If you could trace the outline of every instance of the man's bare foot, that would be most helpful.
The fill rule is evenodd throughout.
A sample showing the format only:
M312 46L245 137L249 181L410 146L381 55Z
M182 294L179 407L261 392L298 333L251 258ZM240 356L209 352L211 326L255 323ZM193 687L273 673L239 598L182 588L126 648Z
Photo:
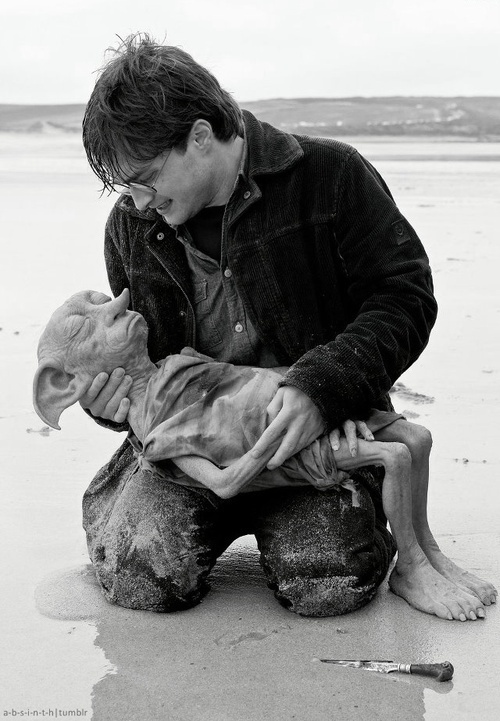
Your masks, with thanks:
M456 565L456 564L443 553L435 543L428 545L421 544L425 554L434 568L447 579L466 591L471 592L475 595L486 605L490 605L496 602L498 593L495 587L491 583L480 578Z
M476 596L469 593L447 579L434 568L422 551L409 562L403 562L398 559L389 579L389 585L392 591L403 598L411 605L421 611L432 614L444 619L465 621L485 617L483 605Z

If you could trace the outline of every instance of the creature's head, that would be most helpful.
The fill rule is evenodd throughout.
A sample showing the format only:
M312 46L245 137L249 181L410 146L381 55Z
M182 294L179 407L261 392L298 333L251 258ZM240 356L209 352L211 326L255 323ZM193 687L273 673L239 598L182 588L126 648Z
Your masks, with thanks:
M34 407L40 418L53 428L60 429L58 422L62 411L78 401L87 391L96 375L101 372L110 373L114 368L123 367L129 374L141 366L147 358L147 323L139 313L127 310L129 302L129 292L126 288L116 300L96 291L83 291L74 295L54 312L39 341L38 352L39 365L34 379L33 396Z

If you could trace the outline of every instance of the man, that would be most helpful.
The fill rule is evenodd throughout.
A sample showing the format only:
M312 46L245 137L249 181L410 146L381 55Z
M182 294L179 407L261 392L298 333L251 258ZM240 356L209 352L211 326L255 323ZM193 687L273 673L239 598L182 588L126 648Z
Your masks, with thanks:
M380 175L352 148L336 141L293 136L282 132L241 111L212 75L177 48L157 45L144 35L127 38L99 77L86 110L82 132L89 162L106 189L123 191L107 222L105 254L111 289L115 295L130 287L132 308L144 316L150 329L148 350L154 362L188 345L220 361L257 366L290 366L267 410L269 425L252 451L257 457L278 441L278 447L267 467L272 470L320 436L350 419L367 417L370 408L389 409L388 389L425 347L437 311L427 257L415 232L401 215ZM364 485L359 506L353 506L348 492L322 493L314 489L275 489L221 500L208 490L158 482L135 465L130 447L124 444L94 480L84 497L84 520L91 558L107 598L128 607L167 611L188 607L199 601L207 589L206 577L217 558L237 536L255 533L269 584L282 603L297 613L322 616L348 612L368 602L385 575L395 549L380 504L380 483L366 470L356 476ZM110 375L99 374L81 403L92 415L121 430L127 415L129 380L119 368ZM347 425L353 455L357 451L355 438Z

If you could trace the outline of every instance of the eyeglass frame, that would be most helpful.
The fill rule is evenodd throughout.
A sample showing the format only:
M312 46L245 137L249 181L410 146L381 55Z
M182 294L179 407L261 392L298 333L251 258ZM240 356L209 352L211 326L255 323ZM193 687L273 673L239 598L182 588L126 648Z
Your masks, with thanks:
M131 181L127 183L119 183L113 185L113 191L122 194L131 195L131 190L136 190L145 193L152 193L154 196L158 192L155 186L159 179L161 174L163 171L173 148L170 148L152 184L147 184L134 181Z

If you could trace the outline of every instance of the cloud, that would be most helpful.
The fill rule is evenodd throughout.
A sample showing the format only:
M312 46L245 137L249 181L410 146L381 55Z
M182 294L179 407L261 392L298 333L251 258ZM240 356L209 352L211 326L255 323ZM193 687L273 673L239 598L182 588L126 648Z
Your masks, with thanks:
M85 102L93 87L96 69L103 63L105 48L116 43L116 37L142 30L183 48L217 75L222 83L241 100L280 96L427 94L497 94L498 39L497 30L500 25L500 4L495 0L410 0L403 2L399 0L267 0L220 0L211 3L206 0L148 0L147 9L134 0L1 0L0 21L3 30L0 51L0 102Z

